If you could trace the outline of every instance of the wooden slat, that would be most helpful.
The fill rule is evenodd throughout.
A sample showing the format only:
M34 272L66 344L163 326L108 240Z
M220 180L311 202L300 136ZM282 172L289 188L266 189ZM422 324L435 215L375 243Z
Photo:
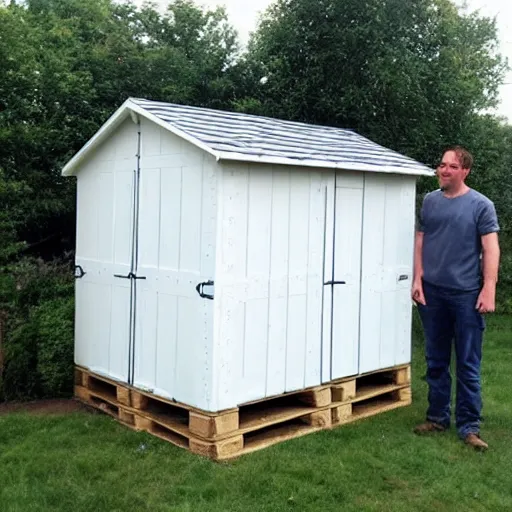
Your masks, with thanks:
M355 397L351 401L354 403L369 399L375 397L386 394L390 392L398 390L404 387L403 385L396 385L393 384L385 386L369 386L357 392Z

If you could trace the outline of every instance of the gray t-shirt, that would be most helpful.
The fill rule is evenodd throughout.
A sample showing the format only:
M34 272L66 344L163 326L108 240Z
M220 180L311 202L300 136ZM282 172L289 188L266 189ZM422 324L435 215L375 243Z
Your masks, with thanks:
M453 198L446 198L441 190L434 191L425 195L419 217L418 229L424 233L423 242L423 259L424 281L434 285L462 291L471 291L478 290L481 286L481 236L493 232L499 232L499 226L494 204L484 195L470 188L466 194Z

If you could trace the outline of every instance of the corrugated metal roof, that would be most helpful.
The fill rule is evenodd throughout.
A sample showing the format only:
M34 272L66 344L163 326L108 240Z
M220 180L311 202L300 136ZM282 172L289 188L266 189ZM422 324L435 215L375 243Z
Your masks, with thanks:
M89 150L106 137L130 111L143 115L215 156L219 160L230 160L345 169L352 170L420 175L432 175L433 171L421 163L375 143L351 130L288 121L265 117L154 101L136 98L129 98L86 145L63 169L63 174L69 175Z

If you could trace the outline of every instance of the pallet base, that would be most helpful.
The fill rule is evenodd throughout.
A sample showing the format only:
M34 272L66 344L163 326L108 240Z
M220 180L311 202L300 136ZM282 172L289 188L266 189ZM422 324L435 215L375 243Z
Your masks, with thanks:
M228 460L291 439L322 430L334 428L411 404L410 366L406 365L332 382L321 386L242 405L235 409L213 413L198 410L188 406L167 400L92 373L82 368L76 367L75 394L77 399L113 417L121 423L137 431L144 431L194 453L216 460Z

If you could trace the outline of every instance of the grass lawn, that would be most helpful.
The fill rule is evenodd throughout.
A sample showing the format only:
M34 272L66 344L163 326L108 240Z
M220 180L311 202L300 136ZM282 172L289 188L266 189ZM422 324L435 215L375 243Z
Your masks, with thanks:
M36 416L25 413L13 413L0 416L0 512L60 511L70 512L159 511L340 511L512 511L512 317L490 317L487 321L483 368L484 420L482 435L491 445L487 454L474 452L457 439L455 430L432 437L417 437L411 432L415 423L424 419L426 389L421 341L415 340L413 368L413 405L340 428L303 437L243 457L232 463L217 464L200 458L144 433L133 432L104 415L79 412L60 416Z

